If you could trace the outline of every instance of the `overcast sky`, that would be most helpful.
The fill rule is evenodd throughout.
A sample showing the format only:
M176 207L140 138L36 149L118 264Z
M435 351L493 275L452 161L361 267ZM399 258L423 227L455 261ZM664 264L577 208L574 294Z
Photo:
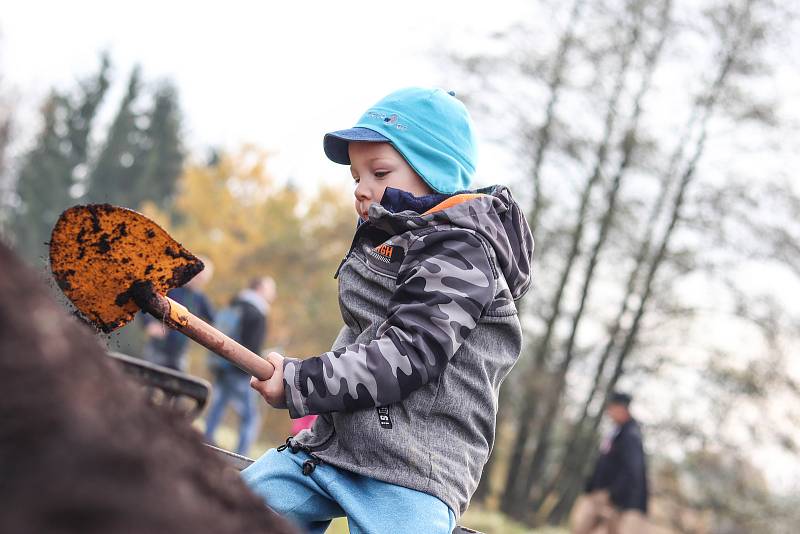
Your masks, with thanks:
M524 16L531 2L507 1L500 10L496 3L480 1L408 1L393 3L359 1L321 2L168 2L147 0L127 5L98 1L50 2L27 0L4 2L0 14L0 60L5 86L17 90L22 136L33 134L36 107L51 86L73 87L75 80L96 71L99 51L110 51L115 69L113 104L104 112L108 121L132 66L140 62L146 80L171 79L177 84L186 121L185 128L190 148L198 154L211 145L233 148L249 142L277 152L272 168L282 178L322 179L348 172L328 164L320 147L324 132L350 127L367 107L392 90L409 85L434 85L456 90L433 52L457 42L468 46L471 34L495 31ZM492 168L492 157L487 149L483 162Z

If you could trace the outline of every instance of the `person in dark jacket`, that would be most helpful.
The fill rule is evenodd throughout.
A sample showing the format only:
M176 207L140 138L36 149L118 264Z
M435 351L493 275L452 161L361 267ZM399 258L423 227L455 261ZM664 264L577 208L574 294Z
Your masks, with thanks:
M250 375L221 358L211 356L211 367L214 378L214 390L212 402L207 416L206 439L212 443L214 434L224 414L227 405L231 404L240 416L240 425L239 438L236 453L246 454L257 435L260 421L255 391L249 387ZM267 322L269 307L275 296L276 291L274 279L267 277L252 279L248 288L242 291L233 299L229 308L218 313L220 319L233 313L234 320L233 331L226 333L257 355L262 351L267 334Z
M184 334L166 327L157 319L148 314L142 314L145 333L147 338L143 348L141 358L147 361L176 370L186 372L187 368L186 354L188 345L188 339ZM185 307L194 314L209 323L214 321L214 310L209 300L202 290L213 277L213 265L209 259L201 256L205 268L185 285L169 291L168 296Z
M645 459L640 426L630 413L631 396L625 393L612 393L606 412L614 424L613 430L601 444L600 453L593 472L587 483L586 494L576 506L573 524L573 534L605 533L610 534L642 534L646 528L645 516L648 504L648 491Z

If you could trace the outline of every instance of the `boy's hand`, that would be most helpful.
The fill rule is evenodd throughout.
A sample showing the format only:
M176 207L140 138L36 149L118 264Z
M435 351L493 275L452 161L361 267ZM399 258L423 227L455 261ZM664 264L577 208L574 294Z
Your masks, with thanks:
M287 408L285 394L283 376L284 378L283 365L284 357L276 352L270 352L265 359L274 366L275 370L271 378L265 381L260 380L255 377L251 377L250 384L252 388L259 392L269 405L275 408L283 409Z

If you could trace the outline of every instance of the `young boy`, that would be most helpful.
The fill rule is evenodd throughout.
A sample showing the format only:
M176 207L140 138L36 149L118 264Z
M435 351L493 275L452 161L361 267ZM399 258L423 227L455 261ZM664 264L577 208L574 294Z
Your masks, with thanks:
M367 111L354 128L325 135L324 152L334 163L349 164L355 183L355 209L360 219L352 244L337 273L341 313L345 323L330 352L301 360L268 354L277 371L269 381L250 381L272 407L288 408L291 418L320 414L313 427L290 438L284 446L269 451L242 473L246 481L274 510L297 521L311 532L324 532L333 517L347 516L351 533L450 533L467 507L493 445L499 386L519 356L522 335L514 301L528 289L533 239L522 212L505 187L498 186L465 193L475 172L476 146L471 119L461 101L439 89L408 88L391 93Z

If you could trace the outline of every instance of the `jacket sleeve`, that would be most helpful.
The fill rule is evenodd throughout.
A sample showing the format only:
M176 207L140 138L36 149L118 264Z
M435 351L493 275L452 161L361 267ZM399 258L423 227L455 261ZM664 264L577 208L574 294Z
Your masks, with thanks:
M493 266L481 240L466 229L433 232L417 238L409 247L398 273L396 290L387 305L387 318L377 331L376 338L365 344L353 344L304 360L287 359L284 364L284 378L287 402L291 417L295 418L310 414L355 410L391 404L403 400L420 387L437 378L477 324L494 296L495 279Z

